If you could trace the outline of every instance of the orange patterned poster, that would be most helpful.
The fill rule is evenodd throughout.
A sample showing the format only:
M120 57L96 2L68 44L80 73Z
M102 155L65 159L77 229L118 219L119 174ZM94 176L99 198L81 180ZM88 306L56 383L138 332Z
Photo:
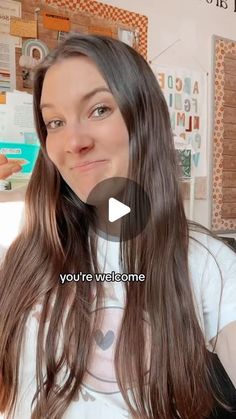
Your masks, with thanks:
M236 232L236 199L235 194L236 186L235 141L236 135L235 102L236 80L235 76L236 50L236 41L215 36L214 42L215 52L214 76L215 80L214 123L213 152L213 175L212 198L212 230L217 233Z

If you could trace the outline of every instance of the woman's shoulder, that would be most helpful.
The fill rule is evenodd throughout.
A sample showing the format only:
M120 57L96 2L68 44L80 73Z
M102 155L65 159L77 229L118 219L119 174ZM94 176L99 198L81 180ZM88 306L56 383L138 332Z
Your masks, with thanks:
M190 230L189 235L189 263L199 264L198 271L203 266L204 262L207 264L218 264L220 268L225 269L229 268L233 265L236 265L236 252L231 248L221 239L216 237L210 233L204 231Z
M215 336L218 330L220 330L229 323L236 320L236 253L222 241L206 233L197 231L190 232L189 257L189 268L190 276L193 287L194 295L200 316L203 319L206 338L208 342Z
M229 285L236 288L236 252L227 245L221 240L205 232L199 231L190 231L189 250L189 268L195 287L201 287L203 289L227 285Z

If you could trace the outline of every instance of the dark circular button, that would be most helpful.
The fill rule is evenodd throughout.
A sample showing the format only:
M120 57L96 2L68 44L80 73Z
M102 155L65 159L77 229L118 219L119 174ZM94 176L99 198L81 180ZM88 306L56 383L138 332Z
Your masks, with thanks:
M148 222L151 210L149 197L142 187L135 182L129 179L121 177L113 177L100 182L93 188L88 197L86 202L96 208L97 219L96 234L100 235L103 238L113 241L124 241L132 239L142 232Z

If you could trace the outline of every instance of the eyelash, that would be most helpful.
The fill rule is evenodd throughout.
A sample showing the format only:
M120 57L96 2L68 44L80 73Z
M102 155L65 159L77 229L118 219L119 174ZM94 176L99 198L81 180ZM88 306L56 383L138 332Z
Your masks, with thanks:
M106 116L107 111L110 112L111 110L111 108L105 105L97 105L93 110L90 115L91 117L97 111L102 109L106 111L101 115L95 116L95 118L98 118L103 119L105 113ZM53 128L51 126L52 123L64 122L60 120L52 120L45 124L47 130L54 130L59 127L57 126Z

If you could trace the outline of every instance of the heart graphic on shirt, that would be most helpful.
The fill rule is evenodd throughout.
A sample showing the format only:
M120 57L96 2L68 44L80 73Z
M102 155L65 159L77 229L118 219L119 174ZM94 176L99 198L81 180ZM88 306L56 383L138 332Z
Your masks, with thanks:
M113 344L114 338L115 337L114 332L110 330L104 335L102 331L99 328L95 333L95 340L98 346L103 350L107 350Z

